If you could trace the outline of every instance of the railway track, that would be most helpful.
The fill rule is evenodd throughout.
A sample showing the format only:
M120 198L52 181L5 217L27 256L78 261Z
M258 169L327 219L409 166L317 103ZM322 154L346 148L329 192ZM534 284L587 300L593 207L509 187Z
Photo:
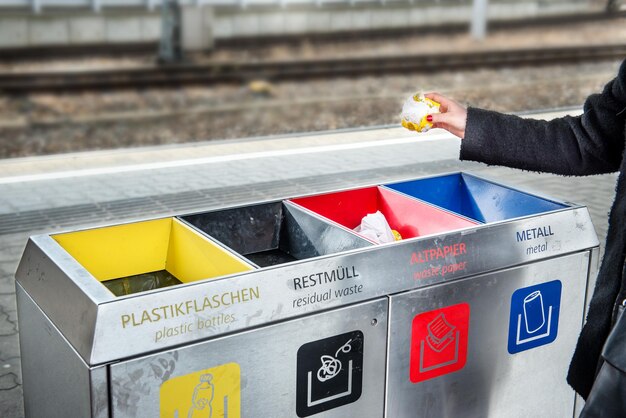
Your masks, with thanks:
M511 66L532 66L626 58L626 44L577 46L465 52L461 53L447 53L330 59L317 59L293 61L268 61L252 63L242 62L225 62L204 64L158 65L122 69L7 73L0 73L0 92L7 94L22 94L36 92L57 92L83 90L102 90L174 87L188 85L239 84L258 79L271 81L284 80L303 80L321 78L393 74Z
M389 101L400 103L406 98L406 94L394 92L382 94L338 96L332 97L324 95L287 100L275 99L269 99L261 101L248 101L209 106L193 106L182 109L139 110L118 112L100 112L93 114L84 114L72 116L28 118L0 118L0 130L5 129L54 128L71 125L105 125L118 122L140 124L154 121L193 115L201 115L222 114L283 108L292 108L298 106L327 105L347 103L355 103ZM517 94L528 91L533 88L540 88L553 89L557 86L572 86L601 80L606 81L615 75L611 72L572 77L564 76L539 80L511 82L493 82L488 87L480 86L451 87L447 89L437 89L441 93L452 97L488 91L492 94Z

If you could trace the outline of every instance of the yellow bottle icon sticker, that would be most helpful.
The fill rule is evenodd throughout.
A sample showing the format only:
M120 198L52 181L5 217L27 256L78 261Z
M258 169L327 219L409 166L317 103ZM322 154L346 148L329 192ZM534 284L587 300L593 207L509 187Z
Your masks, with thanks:
M219 366L202 370L167 380L160 386L160 418L240 418L240 366L236 363L229 363Z

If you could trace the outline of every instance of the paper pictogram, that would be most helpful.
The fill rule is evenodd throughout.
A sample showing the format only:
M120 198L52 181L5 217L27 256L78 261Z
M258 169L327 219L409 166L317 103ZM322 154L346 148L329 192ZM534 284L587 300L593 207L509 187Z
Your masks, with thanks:
M422 313L414 317L412 324L411 353L410 364L410 380L415 383L459 370L464 367L466 360L470 309L468 303L463 303L444 308Z

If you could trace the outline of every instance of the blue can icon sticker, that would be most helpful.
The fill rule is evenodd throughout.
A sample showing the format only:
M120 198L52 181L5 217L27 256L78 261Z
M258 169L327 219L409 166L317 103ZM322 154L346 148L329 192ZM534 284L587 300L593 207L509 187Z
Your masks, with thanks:
M545 313L542 294L540 290L536 290L524 298L523 302L525 326L527 334L533 334L543 327L545 323ZM552 306L550 308L549 315L551 312Z
M514 292L511 298L511 304L508 341L508 352L513 354L551 343L557 338L562 285L559 280L548 282L519 289Z

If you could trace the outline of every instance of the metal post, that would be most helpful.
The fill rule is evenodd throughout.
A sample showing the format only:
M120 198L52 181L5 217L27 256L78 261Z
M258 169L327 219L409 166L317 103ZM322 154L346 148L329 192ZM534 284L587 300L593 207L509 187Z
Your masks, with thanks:
M178 62L182 60L181 35L181 12L179 3L175 0L164 0L161 4L161 36L159 48L159 62L166 63Z
M487 16L488 0L473 0L473 7L471 27L471 35L474 39L478 40L482 40L485 38L487 29Z
M609 13L615 13L620 11L622 6L622 0L608 0L606 8L606 12Z

